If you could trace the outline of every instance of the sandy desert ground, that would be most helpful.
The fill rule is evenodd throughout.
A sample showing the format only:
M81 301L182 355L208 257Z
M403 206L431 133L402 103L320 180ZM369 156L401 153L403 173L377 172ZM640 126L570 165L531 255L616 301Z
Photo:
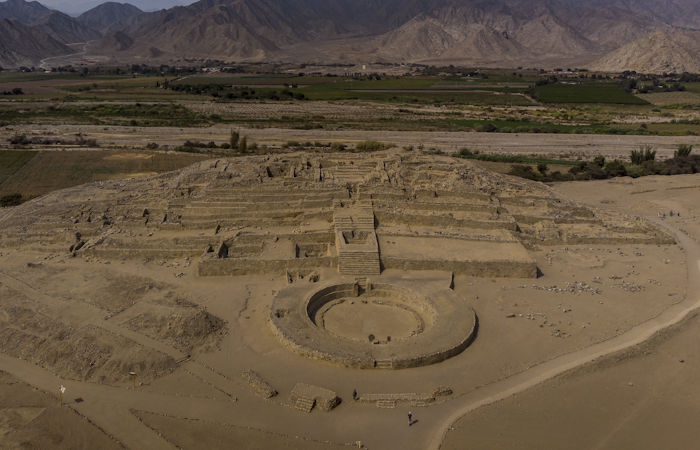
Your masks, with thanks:
M56 192L11 209L0 210L0 324L0 367L3 379L2 400L0 440L6 446L41 445L46 434L58 448L92 447L163 448L335 448L362 445L369 449L480 448L543 448L556 441L563 448L618 448L637 441L655 449L669 441L679 448L693 444L693 428L688 422L694 407L692 340L697 332L699 249L698 207L700 179L695 175L560 184L553 189L508 177L501 180L467 162L432 156L431 169L473 175L479 193L488 192L525 231L542 240L521 238L524 251L542 273L536 278L474 276L450 271L385 270L377 280L409 278L435 290L450 287L479 317L478 335L465 351L438 364L398 370L358 370L308 359L286 349L269 329L269 313L278 292L290 286L306 289L314 282L275 272L201 277L200 257L207 245L225 240L214 227L180 226L144 222L191 196L192 210L221 183L229 183L226 172L245 177L267 167L267 176L282 181L298 175L285 166L292 157L257 157L199 163L196 169L124 182L102 182ZM329 225L321 216L307 216L299 225L265 217L262 202L222 227L223 236L264 236L263 254L283 251L269 242L291 234L319 233ZM467 232L455 225L436 227L414 222L418 199L408 200L409 222L383 222L384 209L377 210L378 237ZM296 410L290 396L299 381L333 390L343 401L329 413L315 408L310 414ZM425 405L399 401L389 407L352 399L352 390L389 399L401 394L421 395L446 386L452 392ZM554 242L547 233L569 233L570 237L591 233L598 219L606 240ZM255 139L304 139L302 131L248 130ZM279 394L269 398L240 375L251 368ZM519 136L483 135L483 144L524 148ZM444 220L485 221L484 212L474 207ZM321 283L338 279L337 267L318 268L312 278ZM502 233L471 226L469 233L489 236L487 242L501 243ZM68 247L76 242L76 230L82 230L88 249L73 255ZM620 142L617 137L588 137L599 149ZM75 435L55 430L78 420L85 431ZM395 140L345 132L327 138ZM583 136L561 136L552 146L568 146L573 138L586 147ZM657 220L658 211L681 211L681 217ZM58 408L57 389L62 383L67 389L64 406ZM120 253L118 246L137 241L141 247ZM662 409L664 433L652 435ZM408 428L406 414L412 411L418 421ZM439 171L425 183L445 182ZM676 242L646 239L651 236L671 236ZM490 258L492 251L475 251L475 257ZM456 146L461 137L452 135L446 146ZM168 245L182 252L168 255ZM553 220L568 215L571 222ZM128 373L137 372L136 384Z
M693 448L700 436L692 421L698 412L698 390L694 381L699 359L696 344L699 328L697 310L692 310L681 322L657 333L644 343L603 357L543 383L531 389L475 411L463 417L449 429L443 448L480 448L484 449L507 448L529 449L551 447L565 449L593 448L600 449L636 448L643 449L670 448ZM622 210L653 216L655 211L681 211L681 218L665 219L667 226L677 229L688 238L684 245L688 256L688 301L697 302L697 272L700 268L696 245L700 240L697 216L698 176L693 175L677 177L656 177L618 182L566 183L555 187L561 192L572 195L589 204L603 203Z

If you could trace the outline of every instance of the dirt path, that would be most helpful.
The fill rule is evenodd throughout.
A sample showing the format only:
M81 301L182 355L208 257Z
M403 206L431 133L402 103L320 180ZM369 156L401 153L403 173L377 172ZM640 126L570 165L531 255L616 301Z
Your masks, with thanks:
M416 149L421 145L427 149L435 148L452 154L463 148L489 153L534 154L556 157L560 155L590 157L602 155L608 158L627 159L631 150L635 150L644 145L652 145L657 152L657 158L671 158L679 144L688 144L700 149L700 136L591 135L581 134L493 133L434 131L402 131L326 130L322 129L304 130L281 128L239 128L240 133L248 138L248 142L260 145L281 146L289 142L338 142L351 144L371 140L394 144L400 148L412 146ZM102 147L96 151L106 150L111 146L124 147L133 146L142 147L148 142L156 142L161 145L180 146L185 140L227 142L230 137L231 126L227 124L208 127L177 128L171 127L143 127L139 128L95 125L45 125L17 126L17 130L30 134L54 133L67 138L81 132L98 141Z
M43 70L48 70L52 67L50 61L54 60L59 61L68 58L85 55L87 47L89 43L87 42L85 43L76 43L73 45L79 46L80 50L76 52L64 55L57 56L45 58L40 61L39 67ZM59 63L55 65L60 65Z
M526 371L497 383L489 385L462 399L461 404L447 415L439 429L432 436L426 448L440 449L449 427L463 416L481 407L500 401L538 385L550 379L600 358L616 353L647 341L659 332L681 321L700 307L700 276L700 247L690 238L684 234L669 228L686 252L688 264L688 299L669 308L662 313L621 335L609 340L593 345L582 350L559 357L536 366Z

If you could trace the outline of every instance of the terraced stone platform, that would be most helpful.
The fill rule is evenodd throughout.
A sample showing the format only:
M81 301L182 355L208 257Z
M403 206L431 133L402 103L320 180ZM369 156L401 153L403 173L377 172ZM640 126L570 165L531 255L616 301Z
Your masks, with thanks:
M280 274L334 267L340 275L357 278L376 277L389 267L402 270L447 270L459 274L483 277L537 277L538 270L527 249L537 246L577 244L670 244L673 239L639 218L604 213L559 198L545 186L514 178L497 176L464 160L412 152L393 151L359 155L301 153L206 161L183 170L138 181L97 183L92 194L83 197L81 187L63 191L50 203L36 202L43 208L41 217L7 219L0 230L0 239L5 246L34 246L37 250L57 251L120 259L191 259L200 276L223 276L265 273Z

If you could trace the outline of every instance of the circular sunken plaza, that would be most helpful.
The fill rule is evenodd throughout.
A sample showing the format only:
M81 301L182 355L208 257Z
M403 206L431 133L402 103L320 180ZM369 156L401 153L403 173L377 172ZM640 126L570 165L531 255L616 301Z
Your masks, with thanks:
M272 330L285 346L306 357L329 362L347 367L367 369L394 369L415 367L437 363L460 353L471 343L476 334L477 320L473 309L450 289L428 293L422 292L419 286L404 286L401 280L383 280L379 282L339 282L327 283L323 287L309 289L290 287L280 292L273 302L270 318Z

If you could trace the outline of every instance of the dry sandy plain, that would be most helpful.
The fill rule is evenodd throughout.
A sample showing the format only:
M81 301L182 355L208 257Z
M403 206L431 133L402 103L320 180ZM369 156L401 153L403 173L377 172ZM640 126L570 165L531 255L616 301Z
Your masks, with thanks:
M336 142L350 145L369 140L393 144L398 147L422 146L426 149L437 149L447 153L455 153L464 147L487 153L532 154L569 158L578 157L589 159L599 155L612 159L627 159L631 150L636 150L645 145L652 145L660 159L671 158L680 143L700 147L700 136L680 136L676 137L631 135L604 135L509 133L398 131L340 130L302 130L283 128L235 128L248 139L248 143L278 148L290 142L314 142L329 143ZM177 147L189 140L204 142L214 141L218 144L229 142L231 126L226 125L192 128L103 126L99 125L13 125L11 130L4 130L0 135L8 139L15 133L25 134L29 137L49 137L71 139L78 133L82 133L86 139L96 139L102 149L144 147L151 142L156 142L163 146Z
M100 182L59 191L0 213L0 444L12 448L200 448L309 449L361 447L372 449L485 448L692 448L699 436L692 422L700 393L692 379L700 364L696 348L700 258L700 176L694 175L562 184L550 187L493 174L466 161L400 150L365 156L302 154L212 160L176 172L126 181ZM465 313L475 311L479 323L467 348L441 362L402 369L358 369L303 356L275 333L270 318L280 292L298 289L300 301L311 291L343 280L371 289L374 283L396 283L426 295L449 290ZM327 310L329 335L352 341L356 335L376 331L361 326L365 319L381 332L408 333L406 338L363 343L368 353L383 345L400 355L420 332L389 301L364 312L363 302L339 301L354 329ZM483 145L512 149L542 147L541 136L451 134L444 149ZM626 153L634 137L552 136L552 146L570 148L572 141ZM382 269L352 266L352 241L374 235L380 244L373 257ZM320 135L316 130L313 139L376 140L416 144L410 133ZM244 130L255 140L306 140L304 132L286 130ZM316 407L308 413L294 396L299 382L317 387ZM342 399L330 412L321 409L322 387ZM118 146L119 138L111 130L80 128L91 136L109 132ZM682 216L658 221L657 212L672 209ZM417 320L428 328L435 317L418 312ZM68 388L59 407L58 386ZM661 153L676 142L658 142ZM409 410L417 421L406 424ZM352 219L346 233L344 214ZM389 305L384 316L375 309Z

